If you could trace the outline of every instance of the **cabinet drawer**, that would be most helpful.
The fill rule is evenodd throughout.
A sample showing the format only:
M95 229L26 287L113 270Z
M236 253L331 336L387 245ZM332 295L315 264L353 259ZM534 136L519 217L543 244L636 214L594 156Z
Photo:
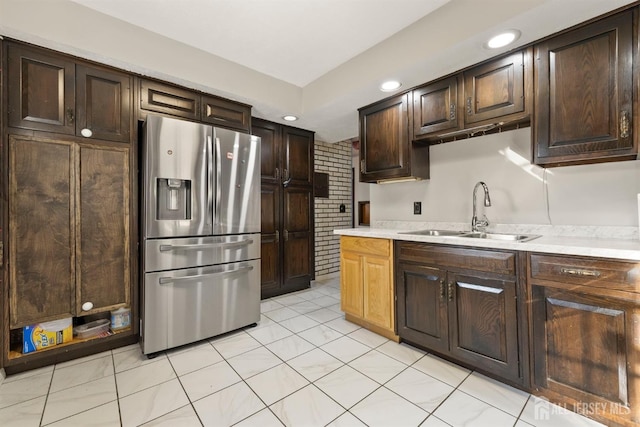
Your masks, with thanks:
M391 253L391 240L386 239L357 237L345 236L341 236L341 250L344 251L356 252L365 254L369 254L388 257Z
M236 129L239 130L249 132L251 127L251 106L230 101L220 98L209 96L202 96L202 121L206 123L212 123L213 125Z
M172 115L194 120L200 120L200 107L201 97L197 93L174 86L168 85L153 81L141 79L141 94L140 104L142 109L155 112Z
M515 253L480 249L455 248L440 246L433 246L425 244L403 242L398 245L398 258L404 260L413 261L445 267L457 268L501 274L512 275L516 274Z
M600 259L530 254L530 275L532 279L547 280L557 282L571 286L580 285L635 292L640 292L640 263L604 260Z

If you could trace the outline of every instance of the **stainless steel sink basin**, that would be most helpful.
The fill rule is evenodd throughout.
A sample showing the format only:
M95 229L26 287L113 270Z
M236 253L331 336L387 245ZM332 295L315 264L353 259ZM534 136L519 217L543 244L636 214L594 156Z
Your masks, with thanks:
M486 239L493 240L512 241L523 242L532 240L541 236L537 235L533 235L511 234L493 233L477 232L471 232L462 234L458 237L473 238Z
M445 230L429 229L425 230L419 230L413 231L401 232L398 234L410 234L414 235L433 236L438 236L442 237L447 236L460 236L466 233L462 231Z

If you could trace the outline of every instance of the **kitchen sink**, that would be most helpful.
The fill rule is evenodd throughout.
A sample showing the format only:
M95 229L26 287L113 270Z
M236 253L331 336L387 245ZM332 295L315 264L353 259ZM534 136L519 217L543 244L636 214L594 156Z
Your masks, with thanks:
M521 242L525 242L541 237L537 235L513 234L499 233L473 232L449 230L425 229L427 230L421 230L401 232L398 234L446 237L456 237L495 240Z
M495 233L476 232L470 232L459 235L459 237L472 238L508 241L512 241L523 242L532 240L541 236L537 235L510 234Z
M461 231L446 230L428 229L425 230L419 230L413 231L401 232L398 234L410 234L414 235L433 236L438 236L442 237L447 236L461 236L467 232Z

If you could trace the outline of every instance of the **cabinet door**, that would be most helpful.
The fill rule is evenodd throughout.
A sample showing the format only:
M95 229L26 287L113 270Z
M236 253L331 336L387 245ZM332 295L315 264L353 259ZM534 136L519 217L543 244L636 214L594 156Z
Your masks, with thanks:
M8 93L9 115L8 126L67 134L75 134L75 63L61 56L49 55L43 51L15 45L9 45L8 54Z
M633 138L631 125L634 114L632 107L634 89L632 72L633 54L633 10L594 23L539 44L535 45L536 80L535 103L534 150L535 163L543 165L582 163L612 160L635 159L636 146Z
M545 287L533 284L532 289L533 370L534 387L553 391L565 398L583 405L598 403L603 411L617 411L606 416L625 425L635 425L640 419L640 357L637 351L637 343L640 338L637 325L640 314L640 309L635 304L610 300L600 297ZM621 418L626 418L626 423L621 422ZM629 419L636 421L629 424Z
M410 122L408 110L409 94L404 94L386 100L369 107L360 110L360 140L361 144L360 155L360 181L367 182L410 175Z
M413 343L424 346L437 351L447 352L449 347L449 335L447 315L446 282L446 271L436 268L406 263L400 263L396 274L397 310L397 332L400 337Z
M130 203L129 149L92 146L78 146L76 174L78 192L76 198L76 239L77 243L76 254L77 273L76 298L78 315L108 310L130 303L130 237L129 225ZM92 310L83 313L81 306L86 302L90 302L94 305Z
M274 123L252 118L252 134L261 137L261 175L262 183L267 183L280 184L282 171L280 158L281 154L281 127Z
M525 90L524 67L525 51L520 51L471 69L464 72L464 97L465 101L464 108L464 118L465 124L474 124L480 122L494 120L525 111Z
M280 206L282 193L280 185L266 184L262 184L261 191L261 294L263 299L277 294L281 286L282 270L281 235L280 237L281 217L281 213Z
M282 129L283 165L282 178L284 186L293 185L313 185L314 163L314 133L300 129L283 126Z
M394 325L394 310L393 281L391 264L391 260L388 258L369 256L364 256L362 268L363 270L364 300L363 315L364 319L375 325L392 330Z
M141 79L140 82L141 96L140 100L142 109L159 113L181 117L194 120L200 120L200 109L201 99L200 95L194 92L174 86L168 85L153 81Z
M45 321L71 317L75 314L75 243L73 229L74 219L74 181L73 176L74 154L71 144L47 140L42 140L11 136L9 142L9 259L10 329Z
M341 288L341 310L348 314L361 318L363 317L364 309L363 266L362 256L357 253L341 250L340 266Z
M249 132L251 128L251 106L234 102L220 98L211 96L202 96L202 121L213 125L242 131Z
M292 288L310 284L314 271L314 261L313 210L313 187L290 187L284 189L283 202L283 237L284 241L283 262L283 286Z
M458 358L469 362L480 368L504 377L516 380L519 378L518 335L516 307L515 282L475 277L448 273L449 322L451 339L451 354Z
M462 107L459 102L458 89L460 85L460 76L457 75L452 77L434 82L413 91L413 132L416 139L435 133L444 133L458 130L463 127L462 120Z
M112 141L129 143L131 139L132 113L131 106L131 90L133 79L127 74L79 65L76 69L77 93L77 110L76 133L83 136L82 129L89 129L92 134L92 138Z

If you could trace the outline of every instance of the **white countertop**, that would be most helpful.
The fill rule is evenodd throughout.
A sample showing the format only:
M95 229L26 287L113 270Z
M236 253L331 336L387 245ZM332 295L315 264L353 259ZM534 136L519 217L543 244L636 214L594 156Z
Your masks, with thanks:
M543 235L530 241L522 242L469 238L459 237L427 236L421 235L401 234L411 229L397 229L360 227L359 228L341 229L334 230L334 234L352 236L390 239L397 240L488 248L516 250L534 252L586 256L618 259L625 260L640 261L640 239L599 238Z

